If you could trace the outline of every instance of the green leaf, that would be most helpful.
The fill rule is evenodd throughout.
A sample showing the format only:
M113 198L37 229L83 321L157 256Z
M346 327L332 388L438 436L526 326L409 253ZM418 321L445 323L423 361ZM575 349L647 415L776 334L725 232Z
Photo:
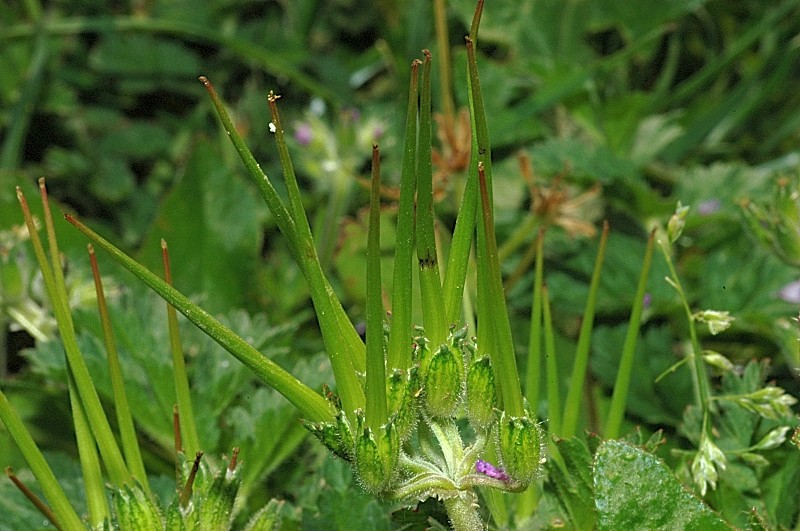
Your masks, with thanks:
M97 71L119 75L139 76L158 79L174 78L184 76L188 79L195 78L200 68L200 62L192 49L165 38L142 34L126 34L118 33L108 38L104 38L89 59L90 65Z
M732 529L725 522L698 499L684 489L663 461L640 449L622 442L611 440L601 444L595 457L594 483L599 530L640 529L662 530L687 529L708 531Z
M203 305L212 312L243 306L255 287L255 266L258 262L260 239L259 223L263 212L250 187L225 166L217 144L201 139L186 166L185 173L165 201L140 254L141 261L152 271L162 271L160 239L166 240L170 249L172 273L176 287L188 294L204 294Z
M575 436L569 439L560 439L556 442L558 450L564 462L563 468L558 465L554 459L549 459L547 464L549 483L554 489L559 503L568 518L571 525L576 529L592 529L595 525L597 517L595 507L592 477L592 455L584 442Z

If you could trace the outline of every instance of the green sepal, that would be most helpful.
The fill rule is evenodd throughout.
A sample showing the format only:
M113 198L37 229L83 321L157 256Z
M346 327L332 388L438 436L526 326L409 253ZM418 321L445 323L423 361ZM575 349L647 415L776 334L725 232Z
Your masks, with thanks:
M421 388L417 368L407 371L396 369L389 377L387 383L387 398L388 410L401 441L406 441L413 433L417 419L419 399Z
M528 484L541 475L545 461L545 441L544 432L540 424L533 420L530 415L515 417L508 415L503 411L497 429L498 433L497 446L503 468L510 478L522 484Z
M239 468L230 469L226 467L216 474L209 488L205 490L203 496L198 500L197 519L205 530L225 530L230 529L233 513L233 509L241 483Z
M368 492L375 494L379 494L391 488L397 476L400 448L400 439L398 431L391 420L385 425L373 430L363 426L363 414L358 414L359 434L355 442L355 469L357 478L364 489Z
M351 428L343 411L340 410L336 413L334 422L310 422L302 419L303 426L307 429L335 455L347 461L352 461L355 454L354 447L354 440Z
M440 346L436 353L432 357L423 390L424 404L427 411L433 418L450 418L455 416L457 407L459 404L464 386L464 365L460 349L453 348L445 344Z
M279 529L282 521L280 513L285 503L273 498L250 519L244 529L244 531L270 531Z
M486 431L495 419L496 389L494 375L489 357L485 356L474 360L468 365L466 380L466 414L473 428L479 431Z
M180 506L179 497L177 495L167 509L164 528L165 531L185 531L187 527L184 521L184 517L186 513Z
M138 483L133 486L125 485L112 491L112 500L115 510L117 523L117 527L122 530L149 529L164 529L164 519L159 509Z
M412 357L414 363L418 368L418 374L422 383L426 379L433 354L429 345L429 342L424 335L424 330L418 327L416 328L420 335L414 338L414 348Z

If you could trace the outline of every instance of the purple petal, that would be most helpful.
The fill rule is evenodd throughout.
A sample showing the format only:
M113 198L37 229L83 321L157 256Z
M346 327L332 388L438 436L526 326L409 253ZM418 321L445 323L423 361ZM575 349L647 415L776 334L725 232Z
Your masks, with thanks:
M313 133L311 127L308 123L300 123L297 127L295 131L294 136L296 140L299 144L303 146L307 146L311 141L313 137Z
M508 481L510 478L502 469L498 468L491 464L485 461L481 460L476 460L476 471L485 475L489 477L503 481Z
M796 304L800 304L800 279L789 283L783 286L778 293L778 297L783 300L790 303Z
M720 210L722 205L720 199L713 198L702 202L698 205L697 210L700 215L706 216L715 213Z

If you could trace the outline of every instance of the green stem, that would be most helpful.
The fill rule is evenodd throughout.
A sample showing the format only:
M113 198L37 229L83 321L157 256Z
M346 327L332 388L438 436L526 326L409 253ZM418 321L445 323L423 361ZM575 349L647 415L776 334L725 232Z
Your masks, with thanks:
M365 392L366 396L366 407L365 414L366 426L374 430L385 424L388 418L386 389L385 362L383 339L383 317L380 251L380 156L377 144L374 144L372 156L372 176L370 206L367 253L366 287L367 291L366 300L366 361L367 366Z
M356 370L363 370L365 363L365 353L363 345L321 270L309 229L297 224L307 224L304 213L296 219L285 205L237 131L214 87L208 79L201 75L200 80L206 88L223 125L249 174L259 187L263 197L281 232L287 239L290 252L303 273L309 286L323 337L345 410L350 417L356 409L363 408L365 401L363 391L356 379ZM294 171L289 167L283 167L284 173L288 176L287 188L292 188L291 177ZM290 198L292 211L302 210L295 199ZM279 143L279 150L286 148L284 144ZM277 135L280 123L275 125Z
M691 354L692 360L691 367L695 389L695 395L699 405L704 413L709 411L711 395L704 362L703 361L693 315L684 291L681 284L669 252L665 246L661 245L662 254L664 255L670 274L671 283L678 293L687 318L692 348L693 352Z
M268 99L275 131L275 136L285 182L289 198L289 211L295 225L300 264L310 289L318 320L337 384L337 389L341 397L345 411L351 412L364 407L364 394L356 376L356 372L364 372L366 365L365 346L334 293L322 269L316 250L316 246L302 201L302 197L285 140L283 128L277 106L278 96L270 92Z
M527 363L525 394L530 406L534 412L538 409L539 391L541 376L542 316L543 268L544 261L543 254L545 229L539 229L536 245L536 256L534 278L533 294Z
M470 491L462 491L456 496L444 499L443 503L447 512L450 523L454 531L469 531L484 530L486 526L480 517L477 510L477 497Z
M561 436L565 438L572 437L576 433L583 398L585 378L588 366L597 295L601 271L605 253L609 229L608 223L604 222L603 229L589 289L588 296L580 330L576 350L575 361L567 395Z
M186 365L178 327L176 308L167 302L167 317L173 368L173 374L183 447L185 454L189 456L194 455L202 449L196 428L188 379L186 371ZM164 280L168 285L173 286L167 243L162 238L161 243Z
M117 419L123 451L127 465L146 493L151 494L137 438L133 420L126 394L122 372L101 278L97 261L92 245L88 243L88 248L97 297L98 311L100 317L107 357Z
M85 526L67 498L50 467L17 413L8 401L6 395L0 390L0 417L9 434L19 448L28 465L33 473L59 524L62 529L74 530L85 529Z
M550 305L550 301L547 287L545 284L542 289L542 302L544 326L544 334L546 367L548 410L549 421L548 426L550 434L558 434L562 433L561 403L560 399L559 378Z
M641 272L631 312L628 328L622 350L619 367L604 431L604 437L608 439L615 439L619 436L624 414L633 369L635 349L640 327L644 303L645 292L652 262L655 235L655 231L652 231L648 240Z
M113 259L127 269L173 306L204 332L250 369L261 379L285 397L298 408L307 420L314 422L334 421L334 412L327 400L266 357L235 333L192 302L188 298L69 214L65 214L65 218L93 242L97 246L109 253Z
M415 242L415 223L414 206L416 189L415 172L417 133L418 91L418 70L421 62L415 58L411 65L411 75L406 122L404 153L401 172L400 195L397 218L397 231L393 278L392 309L392 316L387 355L388 367L392 369L399 368L405 370L411 366L413 268L413 258Z
M90 373L79 350L70 312L60 259L61 255L57 243L44 180L40 179L39 184L50 251L50 260L46 255L24 196L18 187L17 193L34 250L59 329L68 365L73 374L79 395L112 484L121 486L129 481L131 477L115 439L100 401Z
M70 401L79 459L91 528L96 529L101 528L103 523L109 516L109 509L106 498L106 491L96 444L93 436L70 369L68 367L67 374Z

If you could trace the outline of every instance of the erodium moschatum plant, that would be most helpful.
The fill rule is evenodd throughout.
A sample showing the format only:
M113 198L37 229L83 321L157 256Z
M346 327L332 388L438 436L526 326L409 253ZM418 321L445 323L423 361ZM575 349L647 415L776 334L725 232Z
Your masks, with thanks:
M69 214L65 217L99 248L103 249L298 408L308 430L336 455L350 463L361 487L380 498L412 503L432 497L442 501L454 529L480 529L485 526L478 510L478 486L519 493L541 476L546 457L543 431L522 394L502 284L494 228L491 153L474 48L482 8L480 1L467 39L469 108L472 142L468 177L446 264L442 267L436 245L433 208L431 137L431 54L424 50L422 60L412 61L401 178L391 311L387 313L382 302L380 248L380 147L373 145L370 215L367 252L367 340L362 340L333 291L321 267L286 143L278 107L279 95L268 94L272 125L288 198L281 199L236 130L210 80L201 77L224 127L274 218L308 284L324 343L335 376L335 385L319 394L257 351L243 339L187 299L166 281L149 271ZM149 506L143 469L133 467L136 457L122 456L104 422L94 418L98 404L81 381L74 395L90 418L89 422L102 458L116 489L120 515L125 515L132 499L156 527L166 519ZM477 330L466 325L464 291L472 245L477 258L477 312ZM422 323L412 323L412 268L418 268ZM180 509L191 514L191 497L180 496ZM189 457L200 451L191 435L186 444ZM217 476L222 483L235 474L235 465ZM190 404L179 404L182 418L191 412ZM69 359L77 380L88 376L74 369Z

